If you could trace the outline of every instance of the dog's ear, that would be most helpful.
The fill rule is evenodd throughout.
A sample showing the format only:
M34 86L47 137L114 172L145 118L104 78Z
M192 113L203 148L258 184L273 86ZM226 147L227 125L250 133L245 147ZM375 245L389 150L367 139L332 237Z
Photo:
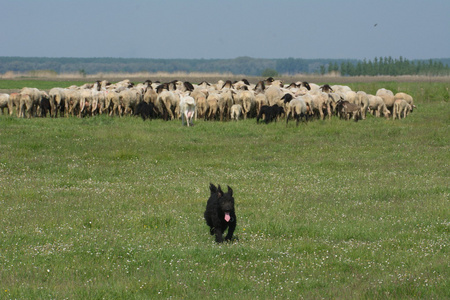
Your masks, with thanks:
M213 194L217 192L217 189L215 185L211 183L210 184L210 188L211 194Z
M228 187L228 193L231 197L233 195L233 191L231 187L230 186L226 186Z
M222 197L224 193L223 192L219 184L217 189L218 197L218 198Z

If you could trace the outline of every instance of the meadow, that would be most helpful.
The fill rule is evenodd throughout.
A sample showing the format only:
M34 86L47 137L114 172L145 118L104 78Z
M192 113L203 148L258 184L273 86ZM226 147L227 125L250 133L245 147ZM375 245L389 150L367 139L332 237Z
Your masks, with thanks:
M296 127L294 122L286 123L256 124L255 119L233 122L196 121L194 128L181 127L181 121L143 121L138 117L44 118L21 119L0 114L0 299L195 299L202 298L270 299L363 298L450 299L449 261L450 195L450 110L448 100L448 83L360 82L351 87L372 93L379 87L394 88L414 94L417 109L404 120L387 120L370 116L364 121L316 120ZM237 226L234 241L216 245L203 218L210 183L233 187L236 204Z

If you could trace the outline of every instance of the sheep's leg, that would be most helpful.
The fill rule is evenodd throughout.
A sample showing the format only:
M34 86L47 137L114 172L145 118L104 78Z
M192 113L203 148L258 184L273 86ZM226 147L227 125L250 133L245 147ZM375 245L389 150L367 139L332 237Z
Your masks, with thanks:
M175 117L170 107L169 106L168 111L169 115L171 120L174 120Z
M26 112L27 118L31 118L32 116L33 110L32 112L32 107L31 105L27 105Z
M319 112L321 120L324 120L324 114L323 109L319 109Z

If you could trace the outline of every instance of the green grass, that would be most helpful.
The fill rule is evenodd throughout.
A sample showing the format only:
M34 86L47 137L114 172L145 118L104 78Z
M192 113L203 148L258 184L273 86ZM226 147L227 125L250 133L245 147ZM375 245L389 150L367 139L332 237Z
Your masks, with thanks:
M255 120L223 123L197 121L193 128L181 127L181 121L145 121L133 117L113 118L101 116L91 118L23 119L0 115L0 298L32 299L37 298L105 299L202 298L272 299L325 298L449 298L449 181L449 142L450 109L445 99L429 102L423 98L417 100L418 108L409 118L394 121L371 117L358 123L339 120L315 121L295 127L294 123L256 124ZM209 234L203 216L210 182L232 187L235 195L238 225L233 243L217 245Z
M80 81L66 80L54 81L44 80L28 79L16 80L0 79L0 89L21 89L24 87L33 87L38 88L42 90L49 90L54 87L59 87L66 88L72 85L82 86L85 82Z

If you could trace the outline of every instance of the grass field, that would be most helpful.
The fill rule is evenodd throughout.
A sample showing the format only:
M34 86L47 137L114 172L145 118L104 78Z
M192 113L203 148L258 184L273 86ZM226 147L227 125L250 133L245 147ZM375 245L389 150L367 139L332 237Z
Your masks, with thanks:
M227 123L196 121L193 128L181 127L181 121L144 121L134 117L114 118L99 116L90 118L26 119L0 115L0 299L164 299L235 298L240 299L359 298L450 299L449 263L450 193L450 110L445 86L424 83L421 91L415 84L386 82L379 86L375 83L358 83L357 88L371 92L376 88L402 85L414 93L417 108L407 119L394 121L371 117L358 123L336 119L315 121L295 127L294 123L257 124L254 119ZM233 187L236 202L237 226L234 242L216 245L203 219L210 182Z

